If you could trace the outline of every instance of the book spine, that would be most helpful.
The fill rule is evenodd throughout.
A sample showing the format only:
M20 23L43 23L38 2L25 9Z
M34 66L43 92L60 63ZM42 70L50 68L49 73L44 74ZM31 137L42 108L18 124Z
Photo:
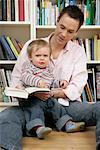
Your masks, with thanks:
M15 0L15 20L16 22L19 21L19 9L18 4L18 0Z
M15 0L11 0L11 21L15 21Z
M8 42L6 41L6 37L5 36L1 36L0 39L1 42L6 54L7 59L11 60L15 60L15 57L10 47L9 46Z
M3 21L7 21L7 0L2 0L2 4L1 2L2 6L2 17Z
M1 46L1 42L0 45L0 60L2 60L6 59L6 58L3 52L3 47Z
M10 47L16 58L18 57L18 53L11 40L10 37L7 36L6 38L10 46Z
M19 21L25 21L25 17L24 14L25 16L24 11L24 0L18 0L19 13Z
M3 19L2 8L2 0L0 0L0 21L4 20Z
M25 22L30 21L30 12L29 14L30 10L29 8L30 2L29 0L25 0L24 3L24 10L25 14L24 12L25 16L25 21L27 21Z
M16 41L12 36L11 38L10 38L12 42L18 53L19 54L21 50Z
M7 0L7 21L11 21L11 0Z

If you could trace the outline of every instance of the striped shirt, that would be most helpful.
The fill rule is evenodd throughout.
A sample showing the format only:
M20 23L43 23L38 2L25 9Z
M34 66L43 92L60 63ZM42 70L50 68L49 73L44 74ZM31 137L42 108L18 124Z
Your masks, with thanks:
M21 80L23 85L26 86L33 86L38 87L39 84L38 84L40 80L43 80L45 83L46 87L50 88L53 82L53 74L49 67L48 67L44 69L42 69L38 68L31 63L31 62L28 61L24 63L22 69Z

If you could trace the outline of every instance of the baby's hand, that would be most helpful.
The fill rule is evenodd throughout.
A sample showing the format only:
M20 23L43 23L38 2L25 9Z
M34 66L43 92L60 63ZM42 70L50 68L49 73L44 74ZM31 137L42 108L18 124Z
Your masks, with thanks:
M17 85L16 88L21 89L25 89L25 87L21 85Z
M46 86L45 82L42 80L41 79L38 83L38 87L43 88L47 87Z
M60 84L60 87L64 89L68 86L68 82L65 80L61 80L59 84Z

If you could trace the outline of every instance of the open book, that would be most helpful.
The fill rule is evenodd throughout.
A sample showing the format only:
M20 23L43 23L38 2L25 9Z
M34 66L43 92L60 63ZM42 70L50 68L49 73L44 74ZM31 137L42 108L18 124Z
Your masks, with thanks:
M28 87L24 89L21 89L9 87L5 87L5 90L4 91L6 96L9 96L19 98L23 98L27 99L29 95L35 92L48 92L51 90L47 88L30 87Z

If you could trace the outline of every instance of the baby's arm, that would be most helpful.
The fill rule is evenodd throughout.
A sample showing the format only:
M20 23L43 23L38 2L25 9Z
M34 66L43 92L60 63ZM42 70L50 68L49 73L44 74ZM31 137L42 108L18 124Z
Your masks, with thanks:
M22 85L17 85L16 88L20 89L24 89L26 88Z
M65 80L61 80L59 83L60 87L64 89L68 86L68 82Z

